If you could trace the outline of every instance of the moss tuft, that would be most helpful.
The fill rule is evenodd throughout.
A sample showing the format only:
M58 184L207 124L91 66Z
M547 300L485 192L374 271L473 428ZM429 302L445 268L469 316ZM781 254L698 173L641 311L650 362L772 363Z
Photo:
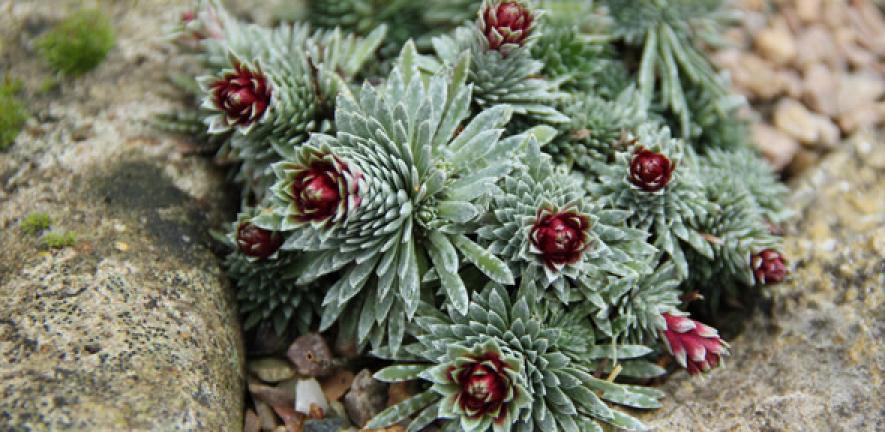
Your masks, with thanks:
M72 246L76 243L77 239L76 233L72 232L66 232L62 233L58 232L49 232L44 235L42 239L45 246L52 249L60 249L66 247Z
M7 149L14 141L23 127L28 116L24 106L15 98L14 94L19 91L21 85L18 81L6 79L4 83L0 83L0 151Z
M93 9L86 9L74 13L56 26L39 39L38 44L39 52L51 67L62 74L73 76L81 75L93 69L103 61L115 42L114 32L109 19L103 12Z
M50 217L47 213L39 212L33 212L26 216L22 221L20 225L22 231L30 235L34 235L50 227L52 222Z

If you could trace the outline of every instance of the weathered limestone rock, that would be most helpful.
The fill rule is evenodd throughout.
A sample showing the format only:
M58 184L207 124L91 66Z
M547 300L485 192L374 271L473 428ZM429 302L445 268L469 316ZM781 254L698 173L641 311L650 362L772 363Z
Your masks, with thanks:
M10 76L24 80L31 119L14 146L0 157L0 430L207 430L240 430L243 425L243 351L233 296L211 250L207 229L228 217L229 207L224 188L224 175L205 158L185 154L188 143L154 130L147 121L176 102L164 80L177 66L163 37L180 12L172 0L102 3L114 22L119 40L104 64L79 79L61 79L56 89L40 89L51 74L34 53L32 39L81 3L73 1L37 0L0 3L0 39L5 40L0 62ZM33 211L47 212L53 220L52 230L77 233L77 244L61 250L45 250L39 237L23 233L18 224Z
M882 431L885 424L885 269L885 144L880 137L867 135L855 138L808 173L800 183L791 201L798 214L788 232L786 251L795 267L792 281L774 289L774 305L769 316L759 314L731 344L733 353L726 368L716 370L706 378L690 379L683 374L671 378L663 388L669 394L661 410L644 414L644 418L655 431Z

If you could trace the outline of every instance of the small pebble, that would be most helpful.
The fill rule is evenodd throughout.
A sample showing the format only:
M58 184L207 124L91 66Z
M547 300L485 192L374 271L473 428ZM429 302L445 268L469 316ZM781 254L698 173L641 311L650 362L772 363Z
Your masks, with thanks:
M363 428L371 419L385 408L388 397L387 390L388 385L374 379L371 372L367 369L364 369L358 373L353 382L350 391L344 396L344 403L345 409L351 421L356 425Z
M295 377L295 369L286 361L275 358L263 358L261 359L253 360L248 363L248 370L261 380L270 383L278 383Z
M354 379L354 373L346 369L338 369L335 373L324 379L321 382L322 387L327 399L330 401L337 401L348 391Z
M295 405L295 410L303 414L310 414L313 404L324 412L328 412L329 408L326 398L321 387L316 379L311 378L298 381L297 385Z
M246 411L243 430L245 432L260 432L261 428L261 422L258 416L255 411L250 409Z
M286 389L274 387L264 384L256 382L251 382L248 386L249 391L255 398L265 402L272 406L275 405L289 405L293 403L295 399L295 394Z
M291 345L287 351L287 357L296 367L298 374L311 377L327 376L333 371L333 355L328 345L323 337L315 332L298 337Z
M267 404L259 400L255 400L255 409L260 421L260 426L262 431L271 431L275 429L279 423L271 407Z

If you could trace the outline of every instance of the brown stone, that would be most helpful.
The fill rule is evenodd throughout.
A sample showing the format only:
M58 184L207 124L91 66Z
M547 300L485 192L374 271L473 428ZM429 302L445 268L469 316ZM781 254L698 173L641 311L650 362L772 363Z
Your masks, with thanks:
M822 7L822 0L796 0L794 3L797 17L806 23L814 23L819 20Z
M243 432L260 432L261 428L260 420L258 416L254 410L249 409L246 412L244 420Z
M838 118L838 123L840 127L845 134L852 134L862 129L871 129L885 123L885 102L877 102L864 106L858 107L852 111L841 113Z
M796 57L797 51L796 44L788 26L782 21L775 20L772 25L758 33L755 38L755 44L757 49L763 57L778 65L785 65L789 63Z
M860 107L869 105L880 100L885 92L885 79L881 76L870 73L860 73L856 74L849 74L843 75L839 81L838 92L836 97L838 112L845 113L853 111Z
M332 352L322 335L315 333L300 336L292 343L287 351L287 356L291 362L295 365L298 373L302 375L313 377L325 376L331 373L334 366Z
M388 385L374 379L371 372L367 368L358 373L353 382L350 391L344 396L344 406L350 420L359 427L364 427L370 419L380 412L385 408L387 399L387 389Z
M806 145L830 148L836 145L840 136L838 127L827 117L811 112L796 100L785 98L778 103L773 116L773 123L777 128Z
M832 35L829 30L822 26L816 25L803 30L797 35L797 46L802 47L798 51L795 59L798 66L801 67L816 63L824 63L833 68L840 69L844 66L844 61L839 54L839 51Z
M732 66L722 64L731 70L733 81L736 86L745 90L748 97L754 100L769 100L778 96L784 92L785 85L777 75L776 69L769 63L752 53L739 53L737 59Z
M794 139L788 135L780 131L765 124L757 123L752 126L753 141L762 153L775 169L779 171L783 169L789 164L800 148L799 143Z
M835 115L838 111L837 96L838 84L838 80L826 65L819 63L815 63L805 68L803 74L804 85L803 88L803 101L812 109L819 113L831 116Z
M321 382L321 386L328 401L337 401L348 391L354 379L354 373L346 369L338 369L331 375L325 378Z

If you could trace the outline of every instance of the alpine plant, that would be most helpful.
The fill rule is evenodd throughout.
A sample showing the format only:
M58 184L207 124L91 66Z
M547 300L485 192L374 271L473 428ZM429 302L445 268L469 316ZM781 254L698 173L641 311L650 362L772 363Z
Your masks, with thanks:
M506 289L499 285L491 284L475 294L465 314L453 311L447 315L437 312L428 304L426 314L415 320L415 343L403 347L402 363L380 370L374 377L387 383L417 379L430 383L430 388L378 414L366 427L371 428L387 427L414 416L407 430L418 431L437 419L445 419L443 430L486 431L602 431L603 423L628 430L643 430L644 426L639 421L609 404L645 409L658 407L662 393L652 388L614 383L594 376L589 361L577 361L569 355L575 347L560 344L572 340L562 336L565 332L532 313L528 298L522 297L514 303Z
M464 310L469 296L459 272L462 262L470 263L495 282L513 284L513 276L505 264L470 239L468 225L482 214L487 198L498 190L496 182L511 170L510 152L528 138L500 139L513 111L507 106L495 106L469 119L472 86L465 84L468 68L467 56L452 69L425 79L418 68L416 46L408 42L384 86L363 85L358 98L342 93L338 98L335 118L337 135L314 134L292 162L283 161L273 166L279 180L272 188L274 213L280 221L269 221L269 226L292 234L282 249L305 251L311 255L298 283L310 283L327 274L340 271L341 277L325 292L321 330L329 327L337 320L358 320L357 337L360 344L369 341L377 348L386 340L394 349L400 345L407 322L414 317L422 294L422 279L431 265L448 301L454 308Z
M716 204L706 199L695 167L685 156L686 152L683 140L672 137L667 127L646 123L639 127L634 138L629 138L625 150L616 152L613 163L596 162L593 166L598 174L588 187L603 203L606 208L630 211L626 225L649 233L651 242L665 258L673 261L680 277L685 279L690 274L685 249L690 249L705 257L713 259L713 250L704 235L693 227L696 221L703 218L716 209Z
M374 377L385 382L414 381L415 395L380 412L366 428L402 426L417 432L433 425L447 432L646 430L645 425L621 408L656 409L663 394L652 387L661 376L683 369L694 376L721 367L732 349L708 322L724 323L776 292L769 287L790 277L790 262L781 245L781 227L790 215L783 203L786 187L753 149L737 112L745 101L729 93L727 77L716 71L698 46L717 43L730 17L721 0L426 0L305 0L304 21L263 27L227 12L218 0L200 0L180 14L172 40L194 57L193 74L172 79L189 107L160 116L156 125L198 141L198 148L228 168L241 197L239 218L214 237L225 246L224 268L233 280L245 330L262 333L272 329L281 338L322 331L365 358L354 361L379 367Z
M244 330L249 330L264 322L272 324L275 332L282 335L293 325L300 332L308 332L317 314L322 296L315 286L296 283L297 275L292 273L292 269L297 267L304 258L300 253L280 250L285 240L284 234L276 231L263 229L254 224L253 220L258 212L253 209L247 209L232 226L228 234L220 239L231 249L224 261L224 266L229 276L235 280L240 313L244 316Z
M481 110L501 103L511 106L515 113L536 123L563 124L569 119L557 109L555 104L565 96L559 89L559 82L547 79L540 75L545 63L532 58L531 48L538 35L537 22L537 12L527 7L524 2L513 0L484 0L475 23L459 27L452 33L433 38L433 48L444 66L454 64L465 50L469 53L471 65L468 81L474 85L473 104Z

